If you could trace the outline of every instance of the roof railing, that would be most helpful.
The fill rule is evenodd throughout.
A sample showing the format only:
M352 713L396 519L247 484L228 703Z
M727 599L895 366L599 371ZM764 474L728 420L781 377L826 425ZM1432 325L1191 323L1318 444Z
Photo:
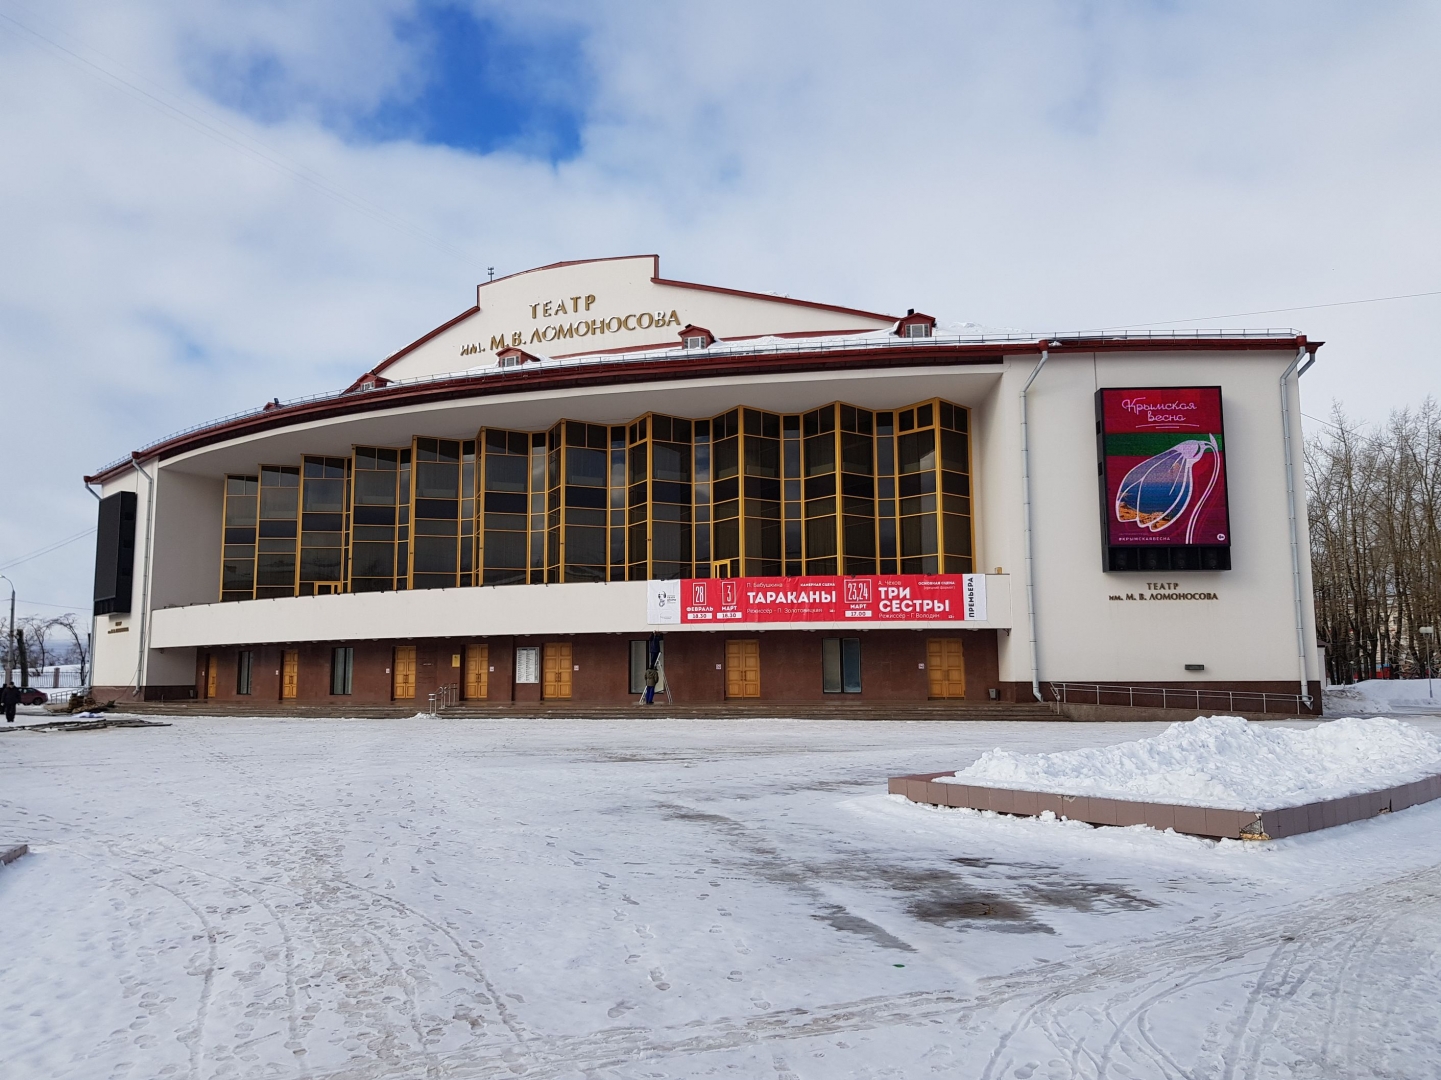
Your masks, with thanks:
M899 338L885 331L802 339L761 338L747 341L717 341L702 353L709 356L789 355L857 351L880 346L924 351L966 345L972 346L1030 344L1040 340L1080 343L1102 340L1188 340L1294 338L1298 331L1288 328L1157 331L1076 331L1048 334L1024 333L936 334L928 338ZM544 356L517 369L486 366L389 381L383 386L364 386L297 397L235 412L175 431L102 467L94 475L101 475L178 438L252 416L279 412L312 403L463 379L481 380L537 370L637 363L696 356L695 349L686 354L677 344L625 353L594 353L557 358Z

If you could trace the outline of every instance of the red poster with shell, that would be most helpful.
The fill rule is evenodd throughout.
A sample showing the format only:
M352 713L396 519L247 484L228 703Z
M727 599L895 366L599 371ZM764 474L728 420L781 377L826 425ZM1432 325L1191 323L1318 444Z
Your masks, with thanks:
M1107 543L1114 546L1185 546L1228 547L1231 541L1220 386L1200 387L1106 388L1097 392L1104 485L1103 505Z

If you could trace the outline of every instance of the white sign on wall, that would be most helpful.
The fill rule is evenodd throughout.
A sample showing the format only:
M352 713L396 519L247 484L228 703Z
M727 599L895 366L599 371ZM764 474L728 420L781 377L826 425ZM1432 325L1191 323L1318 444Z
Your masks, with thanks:
M520 684L536 684L540 682L540 649L536 647L520 647L515 650L515 683Z
M647 601L647 623L651 625L679 624L681 620L681 609L680 598L681 580L648 580Z
M983 574L967 574L962 577L964 620L969 621L985 621L987 617L987 602L986 579Z

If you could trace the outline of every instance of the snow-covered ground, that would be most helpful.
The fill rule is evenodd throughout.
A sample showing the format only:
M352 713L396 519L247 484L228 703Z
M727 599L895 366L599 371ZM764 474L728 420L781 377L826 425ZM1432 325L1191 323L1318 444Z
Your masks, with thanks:
M1322 694L1326 716L1394 714L1405 715L1441 715L1441 677L1432 680L1418 679L1368 680L1345 686L1328 687Z
M922 807L883 793L886 776L965 765L995 745L1030 752L1104 745L1160 733L1162 724L223 719L177 719L173 727L64 733L16 732L0 738L0 832L34 851L0 873L0 1075L7 1079L196 1077L397 1078L961 1077L965 1078L1436 1077L1441 1057L1441 803L1259 846Z
M1239 717L1213 716L1175 723L1157 735L1108 746L1027 754L1004 748L990 750L954 776L936 777L939 782L1244 810L1268 810L1329 800L1415 781L1441 773L1441 736L1406 722L1386 717L1346 718L1303 728L1251 723Z

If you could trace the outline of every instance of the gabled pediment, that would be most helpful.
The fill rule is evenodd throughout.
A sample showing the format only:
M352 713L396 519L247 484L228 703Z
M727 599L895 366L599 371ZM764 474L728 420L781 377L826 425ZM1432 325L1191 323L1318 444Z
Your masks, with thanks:
M554 357L660 348L681 348L680 331L688 325L705 326L718 341L766 336L808 336L870 332L895 327L895 317L831 305L660 278L658 256L647 255L559 263L482 283L477 290L477 305L395 353L358 380L381 375L392 382L498 365L501 351L515 348L534 355Z

